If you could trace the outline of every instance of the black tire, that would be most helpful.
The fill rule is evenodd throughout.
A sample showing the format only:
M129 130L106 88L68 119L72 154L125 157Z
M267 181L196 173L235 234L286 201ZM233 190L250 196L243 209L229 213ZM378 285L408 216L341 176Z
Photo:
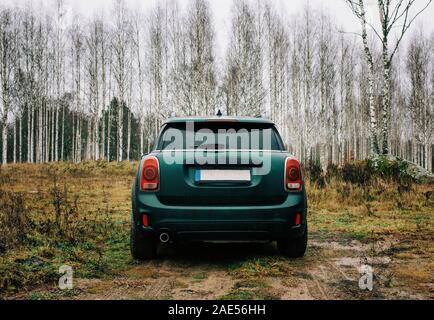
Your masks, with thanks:
M141 232L140 228L140 224L137 220L140 216L136 209L136 197L135 192L137 184L137 178L136 181L132 186L132 191L131 195L132 199L132 211L131 220L130 243L130 248L132 256L135 260L145 261L146 260L150 260L156 257L157 250L156 241L152 236L145 236L143 232Z
M304 256L307 248L308 238L308 230L307 225L302 236L297 238L291 238L279 240L277 243L279 251L284 255L291 258L300 258Z
M130 246L132 257L136 260L144 261L154 259L156 256L156 243L155 239L146 237L144 235L141 231L136 229L138 228L133 224L131 228L130 239Z

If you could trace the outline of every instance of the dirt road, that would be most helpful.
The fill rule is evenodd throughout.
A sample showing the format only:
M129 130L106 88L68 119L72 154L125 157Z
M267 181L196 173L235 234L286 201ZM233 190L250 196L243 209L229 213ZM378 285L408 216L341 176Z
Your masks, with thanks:
M391 239L371 244L363 244L355 240L339 240L331 238L313 237L310 242L308 253L305 258L292 260L281 257L274 244L198 244L181 247L176 250L169 246L160 248L160 258L154 261L139 264L131 263L129 267L116 276L99 279L74 279L74 290L66 292L50 287L39 288L31 292L31 298L82 299L275 299L424 299L433 298L433 283L409 283L407 274L403 283L397 270L429 270L430 260L426 258L413 259L395 258L390 252L405 252L405 243L397 239ZM368 264L374 268L373 291L359 289L360 269L361 264ZM14 298L29 298L28 293Z

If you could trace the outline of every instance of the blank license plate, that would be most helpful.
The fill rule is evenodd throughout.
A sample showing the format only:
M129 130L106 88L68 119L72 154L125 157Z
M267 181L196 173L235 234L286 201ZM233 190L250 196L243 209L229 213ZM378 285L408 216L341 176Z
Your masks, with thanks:
M251 174L250 170L196 170L195 178L196 182L220 182L218 181L225 182L251 182Z

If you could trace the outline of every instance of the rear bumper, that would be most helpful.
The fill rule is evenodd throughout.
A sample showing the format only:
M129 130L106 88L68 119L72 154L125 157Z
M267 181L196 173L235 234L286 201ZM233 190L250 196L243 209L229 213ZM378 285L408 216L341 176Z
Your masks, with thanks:
M302 236L305 229L303 225L288 227L282 224L268 225L263 224L256 230L250 229L250 230L243 225L238 228L234 228L230 229L219 221L215 222L213 229L204 226L192 231L189 225L176 224L166 225L162 228L154 227L142 227L143 233L158 240L160 234L165 233L169 234L171 241L244 241L272 241L287 238L297 238Z
M138 193L135 199L133 190L133 206L134 222L149 236L153 236L158 239L159 235L164 232L169 234L172 240L203 241L233 241L276 240L284 238L299 237L303 235L307 219L307 209L305 193L289 194L285 202L279 205L265 206L175 206L162 204L154 193ZM144 213L148 215L149 227L141 226L141 217ZM299 212L301 216L301 224L296 226L296 216Z

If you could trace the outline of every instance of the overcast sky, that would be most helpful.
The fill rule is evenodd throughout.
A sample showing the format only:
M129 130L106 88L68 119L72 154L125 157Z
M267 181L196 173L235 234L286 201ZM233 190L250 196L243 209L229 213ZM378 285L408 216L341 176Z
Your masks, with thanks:
M281 13L288 17L301 11L308 2L313 9L323 9L329 13L332 17L335 17L334 21L346 31L351 32L358 32L359 25L344 0L270 0ZM222 54L226 48L229 37L231 17L231 9L234 0L207 0L211 6L218 46L217 50L219 54ZM95 12L105 8L106 12L111 6L112 1L108 0L66 0L72 12L78 12L86 16L91 15ZM429 6L427 10L421 14L409 33L422 27L428 35L434 32L434 3ZM37 8L41 3L45 6L52 6L56 0L0 0L2 4L11 5L22 5L30 1ZM125 0L131 8L140 8L145 9L153 7L160 0ZM374 20L374 25L378 25L378 13L376 7L377 0L366 0L368 4L367 9L368 19ZM429 0L416 0L416 6L413 11L417 12ZM191 0L177 0L184 11ZM262 0L249 0L253 2Z

